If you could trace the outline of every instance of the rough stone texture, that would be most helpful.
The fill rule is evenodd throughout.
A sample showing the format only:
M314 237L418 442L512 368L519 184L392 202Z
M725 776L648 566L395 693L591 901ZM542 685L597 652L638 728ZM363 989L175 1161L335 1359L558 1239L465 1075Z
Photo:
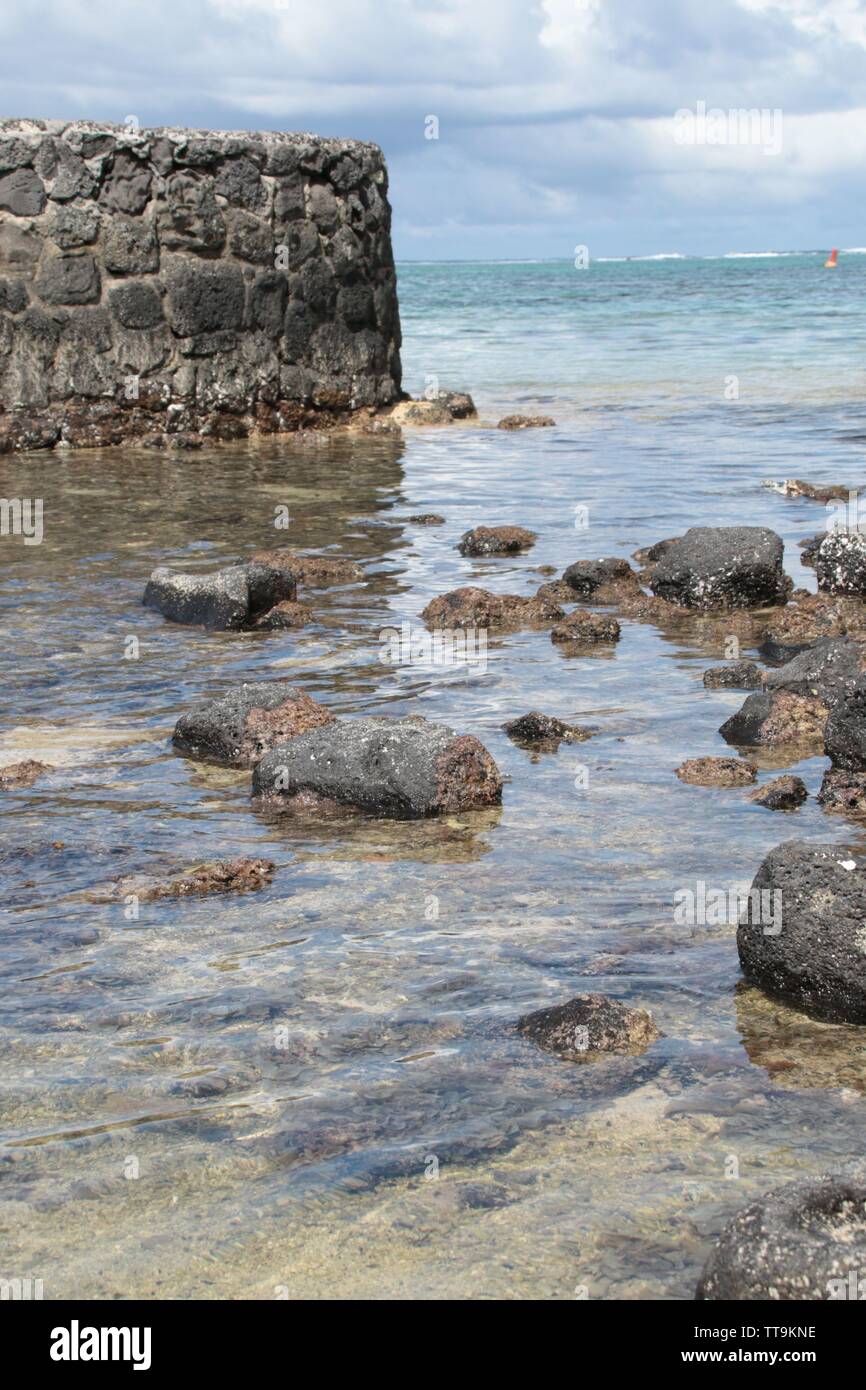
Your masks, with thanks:
M766 1193L736 1214L723 1229L703 1271L695 1296L702 1301L829 1301L860 1300L866 1259L866 1164L860 1159L839 1169L814 1177L798 1180Z
M764 486L791 498L801 497L825 503L833 499L847 499L849 494L849 485L838 484L821 485L798 479L786 479L780 482L772 479L768 479L764 481Z
M640 548L632 553L632 557L642 568L654 564L664 556L674 545L678 544L682 537L664 539L649 546Z
M719 688L752 689L760 688L763 682L763 675L755 663L750 661L739 661L728 665L709 668L703 674L703 683L705 687L713 689Z
M613 581L633 576L635 584L638 579L625 559L611 557L599 560L579 560L568 567L561 578L580 597L592 597L600 587L608 585Z
M820 639L780 667L765 673L765 683L768 690L786 690L807 696L818 697L831 709L852 691L866 663L866 644L846 637Z
M296 630L305 627L313 618L313 614L308 605L292 600L287 600L279 603L256 620L256 629L273 630Z
M819 590L835 594L866 596L866 537L858 532L833 531L825 537L817 551L815 559L815 568Z
M787 743L820 743L827 717L827 707L821 699L815 696L802 695L789 690L775 690L749 695L740 710L723 724L719 731L726 742L739 747L772 747Z
M219 438L341 422L353 413L389 407L401 398L400 335L384 159L376 145L300 134L142 129L82 122L0 120L0 149L16 150L14 166L0 169L0 278L0 340L8 350L0 352L0 451L55 444L98 445L151 435L205 432ZM447 418L473 413L472 400L444 392Z
M502 418L498 423L497 428L508 431L514 431L528 428L549 427L555 426L555 420L548 416L528 416L515 414Z
M432 398L434 402L444 407L453 419L471 419L477 416L477 411L472 397L468 393L439 389Z
M171 621L222 630L238 630L248 626L281 601L295 599L297 582L288 570L250 561L207 574L183 574L162 566L153 571L145 589L143 604L159 612Z
M834 767L854 771L863 771L866 767L866 676L859 675L843 698L836 703L827 721L825 731L825 750Z
M321 588L355 582L364 577L363 569L353 561L340 557L297 554L288 550L277 549L255 552L252 558L255 562L278 569L289 570L299 585L315 588Z
M824 638L846 635L866 637L866 608L859 598L821 593L814 594L798 589L792 596L792 602L774 617L765 634L761 647L762 654L770 661L787 660L801 650Z
M519 1032L542 1049L566 1060L592 1060L605 1053L636 1054L642 1052L662 1035L646 1010L632 1008L619 1001L597 994L579 995L564 1004L542 1009L521 1018L516 1025Z
M656 595L686 607L706 610L765 606L784 602L790 584L782 570L783 542L773 531L758 527L696 527L688 530L679 542L668 549L654 567L649 583Z
M577 644L618 641L621 634L620 623L610 615L594 613L583 609L576 609L552 628L551 639L554 643L567 644Z
M420 427L448 426L456 420L471 418L474 414L474 406L471 412L466 410L463 403L472 399L459 392L440 391L433 399L425 398L416 400L408 399L399 402L393 409L389 417L392 423L399 426Z
M554 717L536 711L532 711L503 725L504 730L513 741L523 746L534 748L554 749L563 741L570 742L583 741L591 737L590 731L580 726L569 725Z
M189 757L226 766L251 767L265 752L310 730L333 722L336 716L299 689L284 681L244 683L231 689L221 698L198 705L182 716L174 727L173 742L175 749Z
M492 757L477 739L416 716L350 719L308 732L266 753L253 769L253 795L267 804L310 807L340 805L388 817L417 818L490 806L501 802L502 778Z
M495 554L513 554L530 548L537 538L536 533L520 527L507 525L493 528L479 526L464 533L456 547L463 556L483 556Z
M29 759L24 761L0 767L0 790L15 790L31 786L43 775L54 770L52 766L36 760Z
M132 895L143 901L157 901L161 899L194 896L204 896L216 893L258 890L271 881L275 871L275 863L261 859L239 859L229 861L215 861L198 865L172 877L162 879L149 875L133 875L121 879L103 889L97 889L90 895L93 901L121 901Z
M687 760L674 772L681 781L695 785L725 787L737 787L751 784L756 780L757 770L753 764L744 760L728 757L708 756Z
M406 518L406 521L413 524L424 526L437 526L445 523L445 517L435 513L421 513L411 515Z
M801 562L804 566L814 568L820 547L827 535L827 531L823 531L798 543L801 550Z
M541 584L536 591L536 597L542 600L551 601L557 604L565 603L574 604L578 597L574 590L562 580L560 579Z
M430 629L460 629L470 627L482 629L511 629L556 621L563 616L563 609L550 599L537 597L527 598L516 595L499 595L475 586L464 586L431 600L422 612L421 617Z
M791 775L783 775L769 781L750 795L749 799L759 805L772 810L788 810L795 809L804 803L808 795L807 789L801 778Z
M789 841L777 846L763 861L752 884L752 892L737 934L740 962L746 978L772 996L788 999L799 1009L828 1021L866 1022L866 862L860 853L841 846ZM777 923L765 930L767 919L757 895L764 892L781 894L781 931Z
M840 768L830 768L825 772L817 799L826 811L857 817L866 816L866 771L850 771Z
M648 622L665 627L683 622L689 616L689 611L677 604L671 603L655 595L647 595L638 586L632 593L619 597L617 603L621 616L633 619L640 622ZM594 597L598 602L603 595L600 589ZM604 585L603 590L607 591L610 586Z

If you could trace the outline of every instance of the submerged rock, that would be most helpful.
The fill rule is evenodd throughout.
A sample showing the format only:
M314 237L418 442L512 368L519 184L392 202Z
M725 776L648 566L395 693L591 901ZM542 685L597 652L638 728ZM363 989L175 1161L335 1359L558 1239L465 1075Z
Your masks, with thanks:
M818 549L815 559L815 568L819 589L834 594L866 596L866 537L858 532L832 531L825 538Z
M708 688L756 689L761 687L763 680L762 672L754 662L743 660L728 665L709 668L703 673L703 685Z
M621 634L620 624L615 617L578 608L554 626L551 632L551 640L556 643L569 644L583 644L618 641Z
M478 414L472 397L467 393L440 389L432 397L435 403L443 407L453 419L459 419L472 418Z
M563 574L563 581L580 597L591 597L602 587L619 580L631 580L631 590L638 588L637 576L626 560L616 557L609 557L599 560L579 560L568 567Z
M408 399L400 402L391 410L390 419L395 425L426 426L448 425L457 420L473 418L477 414L472 398L468 394L441 390L430 397L416 400Z
M761 650L768 660L787 660L822 639L845 635L866 636L866 608L859 599L823 593L812 594L799 589L792 597L792 602L775 616L765 632Z
M807 788L801 778L791 775L782 775L766 783L750 795L749 799L760 805L772 810L794 810L804 803L808 795Z
M334 714L296 687L282 681L242 683L219 698L196 706L178 720L173 735L174 747L186 756L227 766L250 767L268 750L314 728L334 723Z
M443 426L452 424L452 416L445 406L431 400L410 400L400 401L391 411L390 419L394 425L420 427Z
M778 638L775 633L771 632L765 634L758 647L758 654L764 661L773 665L785 664L810 647L811 642L791 642Z
M273 806L323 808L339 805L391 817L425 817L495 805L501 801L502 778L492 756L476 738L415 716L350 719L308 732L270 751L253 768L253 796Z
M162 566L153 571L145 589L143 604L159 612L171 621L219 630L239 630L252 624L256 618L283 600L296 598L296 581L289 571L254 561L239 564L206 574L184 574Z
M42 776L55 770L52 766L36 760L30 759L11 764L0 767L0 790L16 790L31 786Z
M772 479L766 479L763 485L785 496L793 498L800 497L825 503L833 499L848 499L849 485L839 484L814 484L805 480L793 479L786 479L780 482Z
M536 624L545 624L562 617L564 610L551 599L536 597L526 598L516 595L499 595L475 586L464 586L431 600L422 612L421 617L430 629L449 629L470 627L483 628L514 628Z
M694 785L728 788L748 785L756 781L757 769L753 764L744 760L730 757L707 756L688 760L675 770L675 774L681 781Z
M523 746L533 747L556 748L561 741L571 742L583 741L591 737L590 731L580 726L566 724L558 719L535 711L531 712L507 723L503 727L508 736L515 742Z
M548 416L527 416L519 414L514 414L502 418L498 423L497 428L509 431L520 430L528 428L550 427L555 426L555 420Z
M857 817L866 816L866 771L851 771L841 768L830 768L824 774L817 799L826 811Z
M757 693L748 696L740 710L723 723L719 731L725 741L738 747L774 747L787 743L805 744L821 742L827 717L827 707L818 696L802 695L789 690L776 690Z
M648 1011L629 1007L620 1001L597 994L578 995L564 1004L541 1009L520 1018L517 1025L519 1032L542 1049L566 1060L592 1060L605 1053L638 1054L662 1036Z
M541 600L550 601L556 604L567 603L574 603L578 596L572 588L562 580L553 580L540 585L536 592L536 597Z
M844 847L792 840L779 845L766 856L754 879L745 914L738 927L737 942L741 965L746 978L770 995L786 999L805 1012L830 1021L866 1022L866 862L859 853ZM769 918L769 911L774 904L780 909Z
M272 630L300 629L313 619L313 614L309 606L294 600L286 600L276 605L258 619L255 625L257 629Z
M314 588L334 586L357 581L364 578L364 571L356 562L342 557L298 554L288 550L275 549L256 552L253 557L254 561L275 569L288 571L300 585Z
M204 896L217 893L255 891L271 883L276 866L269 860L239 858L234 860L209 862L195 866L173 877L161 879L150 875L134 875L125 877L102 889L95 890L90 896L96 902L121 901L133 895L142 901L156 901L160 899L194 896Z
M409 523L426 526L435 526L445 524L445 517L435 513L422 513L408 516L406 519Z
M705 1301L835 1301L862 1298L863 1271L866 1266L866 1164L860 1159L837 1170L789 1183L766 1193L736 1214L723 1230L699 1280L696 1297Z
M764 1069L775 1089L848 1089L866 1094L866 1070L863 1066L863 1029L857 1024L829 1023L809 1017L797 1009L741 980L735 988L736 1027L743 1047L751 1063Z
M537 538L537 534L524 528L513 526L490 527L480 526L464 533L456 547L463 556L482 556L496 554L513 554L531 547Z
M758 527L696 527L688 530L682 539L668 549L655 566L649 581L654 594L682 606L706 610L768 606L784 602L791 584L782 570L783 543L779 536L769 529Z
M633 593L618 597L617 604L621 616L641 622L649 622L661 626L668 626L675 623L680 624L689 616L688 611L657 596L645 594L637 587ZM595 601L601 601L610 587L606 585L594 595Z

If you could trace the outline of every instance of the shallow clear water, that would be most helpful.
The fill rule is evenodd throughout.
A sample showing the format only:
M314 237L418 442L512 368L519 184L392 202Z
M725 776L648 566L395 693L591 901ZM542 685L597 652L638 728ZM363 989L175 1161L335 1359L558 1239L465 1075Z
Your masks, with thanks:
M767 849L789 837L857 841L860 834L810 801L796 814L772 814L731 793L684 786L672 774L683 758L725 750L716 729L744 696L702 688L701 671L724 656L724 622L667 631L626 621L618 647L570 658L542 630L491 639L486 670L383 665L380 630L417 617L430 597L467 581L525 595L577 557L622 554L693 524L767 523L785 537L788 573L813 588L795 542L820 528L825 509L763 490L765 476L860 480L863 257L846 262L831 286L809 260L592 266L402 267L406 387L420 393L428 375L474 392L483 418L537 406L557 416L557 428L516 434L458 428L377 440L277 441L171 457L130 449L0 458L3 496L45 498L44 544L0 543L4 695L0 763L39 756L57 770L27 791L3 794L0 1046L0 1277L41 1277L49 1297L319 1297L690 1298L711 1239L726 1216L764 1186L857 1152L866 1116L866 1053L858 1030L815 1024L740 987L733 926L677 926L673 896L683 888L748 883ZM286 675L342 714L415 711L481 737L508 778L502 809L420 824L269 819L250 808L248 774L207 768L172 755L168 737L180 711L242 679ZM217 635L171 625L139 605L145 579L156 563L208 568L274 541L360 560L365 582L306 594L318 621L300 633ZM522 1012L590 988L651 1008L665 1036L642 1057L571 1066L534 1050L512 1027ZM85 900L89 888L126 873L238 854L263 854L279 866L272 886L255 895L142 905L139 920ZM508 742L501 723L533 707L596 728L591 741L535 757ZM479 522L525 524L540 537L520 558L472 561L453 549L462 531ZM814 795L825 763L816 757L796 766ZM424 529L405 520L418 511L442 512L446 525ZM723 400L720 378L738 372L740 400ZM289 533L273 531L275 506L291 510Z

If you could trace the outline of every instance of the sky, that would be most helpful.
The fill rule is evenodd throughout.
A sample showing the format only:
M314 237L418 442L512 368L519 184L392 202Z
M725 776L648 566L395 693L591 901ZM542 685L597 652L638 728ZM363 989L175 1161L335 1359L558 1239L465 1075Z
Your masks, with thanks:
M145 126L177 124L211 128L302 130L374 140L388 157L397 259L433 260L570 257L582 246L590 257L866 246L866 0L419 0L0 0L0 74L3 115L122 121L132 114Z

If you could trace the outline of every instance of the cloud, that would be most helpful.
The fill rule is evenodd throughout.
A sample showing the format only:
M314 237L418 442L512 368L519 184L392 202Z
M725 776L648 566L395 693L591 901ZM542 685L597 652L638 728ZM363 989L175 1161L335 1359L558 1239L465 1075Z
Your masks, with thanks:
M577 240L604 254L641 253L675 233L683 250L724 251L726 238L751 223L755 244L783 237L799 245L862 238L863 111L866 107L866 15L859 0L731 0L710 7L682 0L371 0L50 0L37 7L8 7L0 17L0 62L8 114L122 119L135 113L143 123L312 129L378 140L389 157L397 250L404 255L564 255ZM702 101L709 107L781 109L784 125L782 151L767 158L758 146L678 145L671 134L674 112ZM425 116L439 117L439 141L425 140Z

